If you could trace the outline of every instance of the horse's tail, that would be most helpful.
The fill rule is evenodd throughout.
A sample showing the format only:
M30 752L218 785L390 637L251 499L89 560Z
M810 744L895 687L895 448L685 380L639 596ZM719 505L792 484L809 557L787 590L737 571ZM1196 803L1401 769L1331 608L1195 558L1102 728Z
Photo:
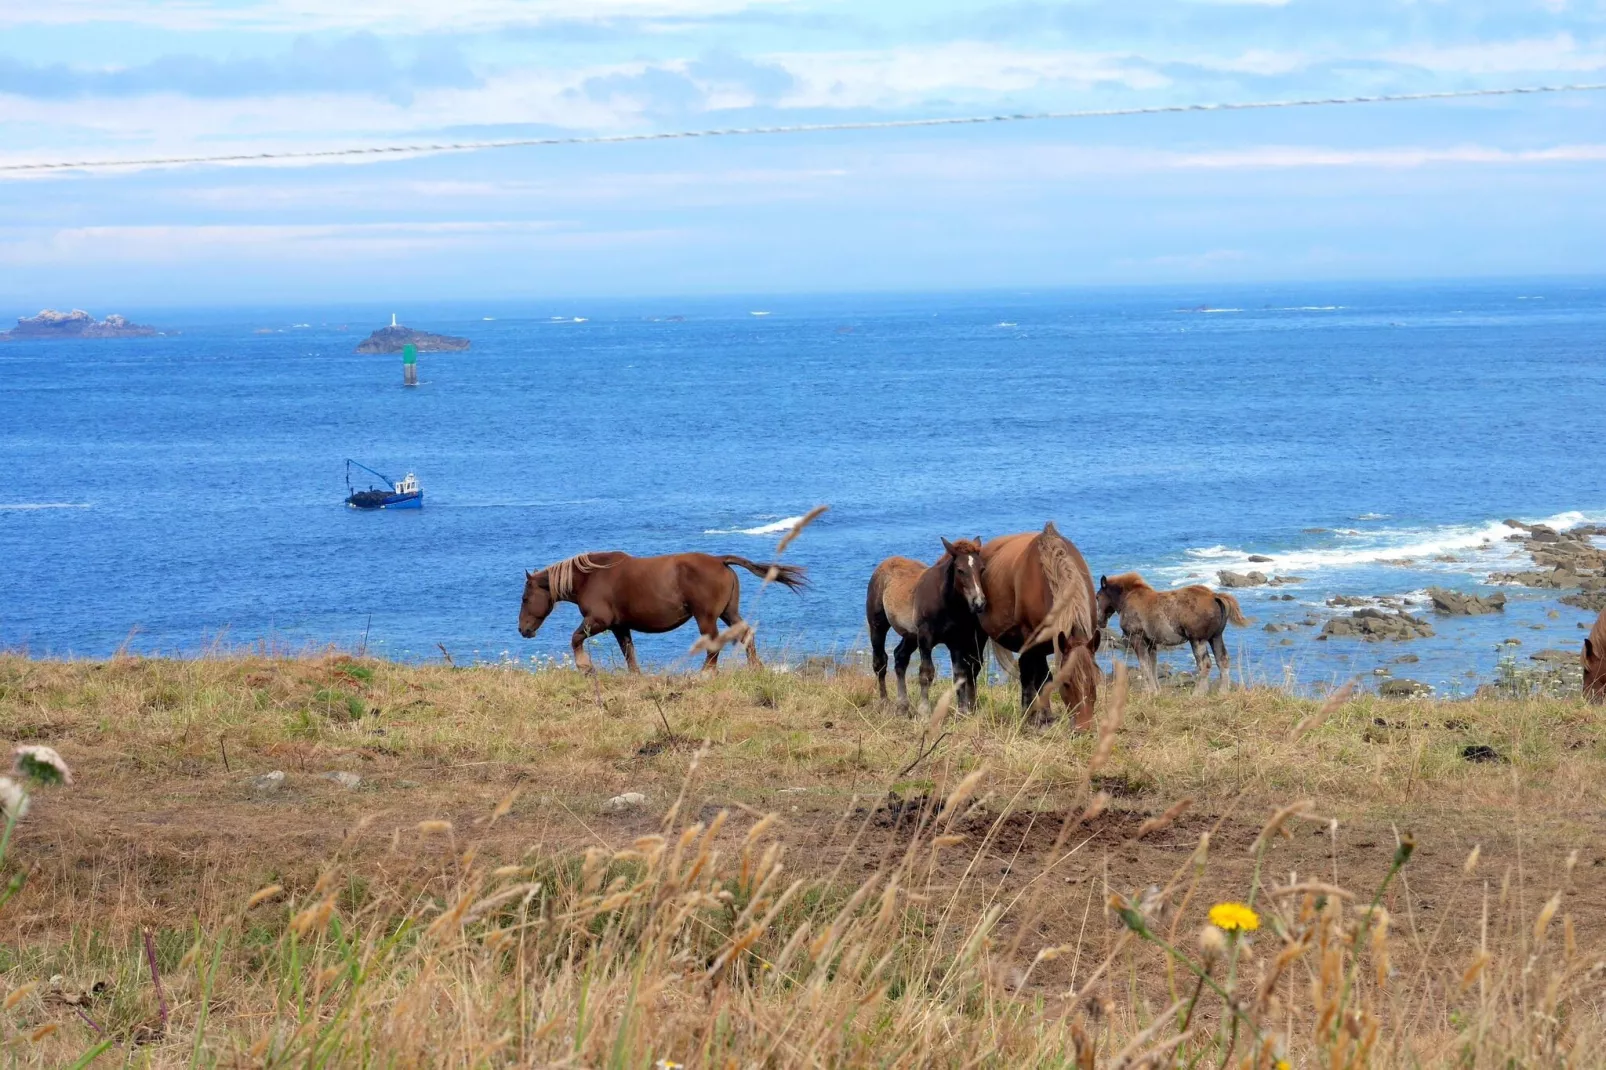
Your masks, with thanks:
M1019 668L1016 657L1009 651L994 641L990 641L991 650L1001 670L1011 679L1019 680Z
M739 566L768 581L777 582L793 590L809 586L805 567L776 563L761 563L736 555L723 555L718 559L727 566Z
M1245 626L1250 622L1242 613L1239 603L1233 595L1218 592L1214 596L1216 602L1220 607L1227 621L1240 626Z
M1073 546L1050 521L1036 539L1042 566L1050 590L1051 602L1044 619L1021 649L1026 650L1059 636L1082 641L1096 648L1098 636L1090 577Z

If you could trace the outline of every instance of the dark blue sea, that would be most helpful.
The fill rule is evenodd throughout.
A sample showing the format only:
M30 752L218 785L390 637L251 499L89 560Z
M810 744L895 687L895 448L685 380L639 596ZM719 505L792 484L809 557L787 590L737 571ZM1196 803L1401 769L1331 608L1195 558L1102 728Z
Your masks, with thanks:
M892 553L934 559L942 536L990 536L1058 522L1099 574L1138 569L1162 586L1256 568L1303 582L1240 592L1253 625L1229 633L1240 671L1253 680L1329 683L1415 653L1421 661L1395 671L1465 694L1507 659L1580 644L1585 613L1556 603L1555 593L1512 588L1503 615L1433 620L1437 637L1403 644L1314 639L1316 626L1268 634L1263 625L1326 615L1332 595L1402 595L1417 602L1432 584L1478 591L1493 570L1525 566L1501 521L1606 521L1606 470L1599 462L1601 416L1606 410L1606 282L1548 281L1377 286L1328 284L1026 293L721 298L433 306L209 310L109 308L168 332L152 339L0 343L0 645L38 655L104 656L118 649L189 654L261 643L285 651L336 645L396 658L539 664L566 657L576 610L562 606L533 641L515 632L523 571L582 550L733 552L765 559L792 519L821 503L831 508L787 553L810 570L815 586L799 597L743 576L746 611L773 661L864 650L863 585L875 563ZM421 387L404 389L400 357L356 355L354 346L395 311L403 324L472 338L470 352L420 356ZM394 476L416 471L426 493L422 511L367 514L344 507L347 456ZM662 666L688 665L691 630L639 641L643 657ZM619 662L609 637L594 641L599 661Z

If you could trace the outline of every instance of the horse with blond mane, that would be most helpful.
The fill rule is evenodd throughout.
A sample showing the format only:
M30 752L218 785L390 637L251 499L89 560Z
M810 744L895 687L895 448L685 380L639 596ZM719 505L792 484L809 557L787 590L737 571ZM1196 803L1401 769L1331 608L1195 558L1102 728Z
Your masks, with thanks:
M1161 592L1151 587L1136 571L1112 577L1101 576L1098 594L1098 617L1101 630L1113 615L1119 614L1122 631L1135 653L1150 685L1158 691L1157 649L1189 643L1196 661L1195 694L1208 691L1212 649L1224 689L1230 687L1229 661L1224 635L1227 624L1247 625L1236 598L1198 584Z
M518 626L521 636L532 638L558 602L574 602L583 616L570 641L576 665L589 672L593 666L584 646L587 639L604 631L613 633L631 672L640 673L631 632L661 633L671 631L694 619L705 640L700 643L706 654L703 670L716 670L720 647L719 622L733 628L743 622L739 609L740 587L733 565L794 590L807 585L805 570L799 566L757 562L735 555L717 556L694 552L637 558L620 551L582 553L526 575ZM750 628L744 634L732 633L743 641L751 667L761 665Z
M961 539L951 543L943 538L944 554L930 567L904 556L887 558L874 570L867 589L866 614L874 668L881 700L887 700L885 639L890 630L901 636L894 652L899 706L907 706L906 670L916 648L922 654L919 675L923 708L929 705L929 689L935 678L934 646L944 645L949 649L960 710L973 709L983 662L985 640L975 616L985 608L985 596L980 584L982 540Z
M1053 683L1078 729L1091 728L1100 674L1094 658L1101 636L1094 619L1095 595L1090 572L1078 549L1049 522L1042 531L997 537L982 547L982 583L986 604L978 619L983 632L1000 648L1017 653L1023 712L1031 723L1045 723L1052 719L1052 692L1048 686ZM1058 654L1059 666L1050 676L1049 655Z

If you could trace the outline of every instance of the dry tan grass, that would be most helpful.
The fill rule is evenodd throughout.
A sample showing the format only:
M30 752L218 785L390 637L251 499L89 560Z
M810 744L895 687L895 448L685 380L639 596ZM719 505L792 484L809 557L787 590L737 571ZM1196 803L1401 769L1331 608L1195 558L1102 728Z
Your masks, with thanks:
M0 979L11 992L38 983L5 1012L8 1059L21 1065L65 1065L106 1036L148 1065L514 1065L1100 1065L1407 1065L1582 1064L1602 1057L1598 950L1606 900L1583 875L1605 860L1596 798L1604 764L1590 709L1574 702L1393 702L1363 697L1322 706L1267 689L1207 697L1106 693L1101 734L1022 730L1008 687L985 688L978 714L914 722L878 705L868 676L732 672L710 679L407 666L342 658L239 658L56 663L0 658L0 731L58 747L79 774L76 786L41 791L10 852L29 882L0 914L9 950ZM1250 898L1265 923L1252 942L1217 952L1210 983L1233 987L1228 1004L1177 957L1209 958L1194 942L1212 902ZM1417 851L1370 911L1400 839L1413 832ZM143 945L148 929L170 1009L164 1025ZM289 774L281 792L258 796L246 779L274 768ZM604 802L624 790L647 794L645 809L612 815ZM1479 764L1461 758L1467 744L1488 745L1509 761ZM364 776L354 792L319 778L341 768Z

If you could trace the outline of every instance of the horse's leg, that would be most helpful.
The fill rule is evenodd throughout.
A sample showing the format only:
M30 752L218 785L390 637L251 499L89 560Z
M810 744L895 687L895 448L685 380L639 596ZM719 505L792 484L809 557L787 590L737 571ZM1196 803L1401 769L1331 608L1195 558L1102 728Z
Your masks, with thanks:
M732 573L733 583L732 592L725 608L720 615L720 620L730 627L740 624L743 619L739 611L740 585ZM749 667L755 669L763 667L756 648L756 639L750 630L743 643Z
M955 641L948 644L953 665L958 700L961 711L972 711L975 707L979 680L984 667L986 636L977 632L963 634Z
M934 645L929 636L922 632L918 639L918 647L921 658L921 663L918 673L921 695L921 713L926 713L931 709L929 693L936 674L933 653Z
M632 673L640 674L641 670L637 659L632 635L629 629L623 626L617 625L611 630L626 660L628 669Z
M576 666L584 672L594 672L594 665L585 647L586 640L606 629L599 623L588 617L583 619L571 637L571 648Z
M1231 689L1229 657L1223 634L1219 633L1209 641L1215 656L1216 664L1221 676L1221 690L1226 691Z
M869 630L873 669L877 682L880 699L885 702L889 699L886 678L888 662L885 641L890 626L883 616L875 615L869 619ZM907 657L898 671L900 699L906 700L903 687L903 669L907 663ZM903 652L905 640L901 635L897 651Z
M1036 706L1041 691L1050 678L1048 648L1038 647L1029 652L1023 651L1018 658L1021 686L1021 705L1022 713L1029 723L1045 722L1053 717L1051 709L1045 712L1038 710Z
M899 705L906 710L909 705L909 699L906 682L906 675L911 658L918 646L917 640L912 636L901 635L894 652L894 663ZM883 685L882 694L885 698L884 678L885 658L883 654Z
M697 627L702 636L712 644L716 643L719 634L718 619L712 615L698 614L696 618ZM702 671L712 673L717 673L717 665L719 657L719 651L717 646L711 645L707 651Z
M1157 667L1157 645L1148 639L1146 635L1141 634L1133 636L1133 646L1138 656L1140 665L1151 689L1157 693L1160 689Z
M1196 661L1196 678L1194 688L1195 696L1208 693L1211 671L1209 645L1207 641L1194 639L1190 641L1191 648Z

